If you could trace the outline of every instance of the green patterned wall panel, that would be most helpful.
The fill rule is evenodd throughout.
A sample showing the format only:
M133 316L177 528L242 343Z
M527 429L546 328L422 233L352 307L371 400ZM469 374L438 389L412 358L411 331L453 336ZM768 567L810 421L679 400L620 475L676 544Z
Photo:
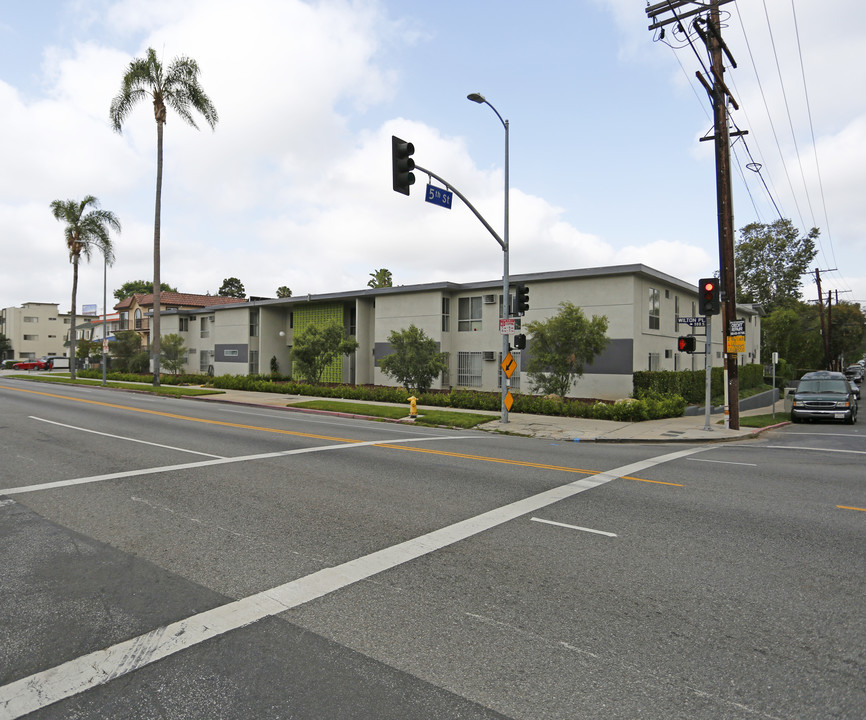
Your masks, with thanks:
M297 334L310 325L324 326L336 321L342 326L344 322L344 310L341 304L331 303L325 304L306 305L295 309L293 313L293 332ZM341 383L343 379L343 357L340 356L326 368L322 378L323 382ZM293 365L293 372L297 369Z

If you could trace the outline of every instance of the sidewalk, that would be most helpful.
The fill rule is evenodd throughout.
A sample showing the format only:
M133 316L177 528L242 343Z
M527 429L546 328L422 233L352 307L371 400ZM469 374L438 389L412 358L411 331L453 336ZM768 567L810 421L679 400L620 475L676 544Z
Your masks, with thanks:
M491 422L478 426L480 430L568 442L607 442L614 443L655 442L721 442L755 437L769 428L742 428L738 430L727 429L720 423L724 416L714 413L710 419L710 428L706 431L704 415L673 418L635 423L510 413L508 424L502 424L500 414L491 414ZM227 390L222 395L197 396L196 400L278 408L296 412L321 412L292 407L292 404L321 398L304 397L295 395ZM788 423L788 417L783 411L782 403L777 401L775 410L778 424ZM740 412L742 416L771 413L773 407L769 406ZM423 415L425 407L418 406L418 415ZM336 413L337 415L359 417L350 413ZM349 404L357 401L340 400ZM365 402L364 404L390 404Z

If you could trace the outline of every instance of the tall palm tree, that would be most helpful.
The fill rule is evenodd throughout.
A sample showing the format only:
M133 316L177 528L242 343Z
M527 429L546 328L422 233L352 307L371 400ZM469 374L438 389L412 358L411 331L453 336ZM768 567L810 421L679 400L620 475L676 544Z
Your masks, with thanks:
M79 260L82 253L89 262L93 247L99 248L104 256L106 264L112 264L114 257L109 231L121 232L121 223L112 212L99 209L99 201L91 194L80 201L70 200L53 200L50 205L54 218L65 223L64 233L70 261L73 265L73 281L71 302L70 355L70 376L75 379L76 337L76 327L77 321L76 310Z
M121 92L111 101L110 118L114 130L121 134L123 123L135 105L147 96L152 98L157 131L157 174L154 230L153 291L154 305L151 347L154 372L153 385L159 385L160 377L160 255L160 233L161 195L163 164L163 132L167 117L167 107L171 108L188 124L198 129L191 111L194 110L201 114L213 130L218 120L217 110L199 84L199 68L195 60L182 56L176 58L165 68L152 48L148 48L145 58L135 58L130 64L123 78Z

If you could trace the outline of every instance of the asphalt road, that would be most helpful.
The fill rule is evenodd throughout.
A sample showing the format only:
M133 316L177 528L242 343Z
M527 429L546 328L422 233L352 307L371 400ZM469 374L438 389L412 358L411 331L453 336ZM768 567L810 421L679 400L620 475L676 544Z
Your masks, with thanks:
M335 718L864 718L866 693L866 427L811 424L789 426L750 441L715 445L604 445L561 443L478 432L427 429L107 391L0 381L0 718Z

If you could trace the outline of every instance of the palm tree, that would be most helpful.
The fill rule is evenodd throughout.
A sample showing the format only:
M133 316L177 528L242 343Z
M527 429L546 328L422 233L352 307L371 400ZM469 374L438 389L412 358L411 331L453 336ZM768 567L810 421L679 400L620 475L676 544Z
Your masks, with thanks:
M393 287L393 280L391 271L385 268L380 269L376 269L373 273L369 273L372 279L368 282L368 287L375 288Z
M160 232L161 196L163 161L163 132L167 117L167 107L171 107L185 122L198 130L191 111L194 110L201 114L213 130L218 120L217 110L198 82L199 69L195 60L182 56L176 58L165 68L152 48L148 48L146 58L136 58L131 62L123 79L120 93L111 101L110 120L115 131L121 134L123 123L135 105L147 96L152 98L157 130L157 174L154 231L153 291L154 305L151 350L154 372L153 385L158 386L160 379Z
M73 281L71 302L70 357L70 375L73 380L75 375L76 310L79 260L82 253L89 262L93 246L98 247L103 253L106 264L112 264L114 257L109 231L121 232L121 223L112 212L99 209L99 201L91 194L80 201L70 200L54 200L50 205L54 218L65 223L64 233L70 261L73 265Z

